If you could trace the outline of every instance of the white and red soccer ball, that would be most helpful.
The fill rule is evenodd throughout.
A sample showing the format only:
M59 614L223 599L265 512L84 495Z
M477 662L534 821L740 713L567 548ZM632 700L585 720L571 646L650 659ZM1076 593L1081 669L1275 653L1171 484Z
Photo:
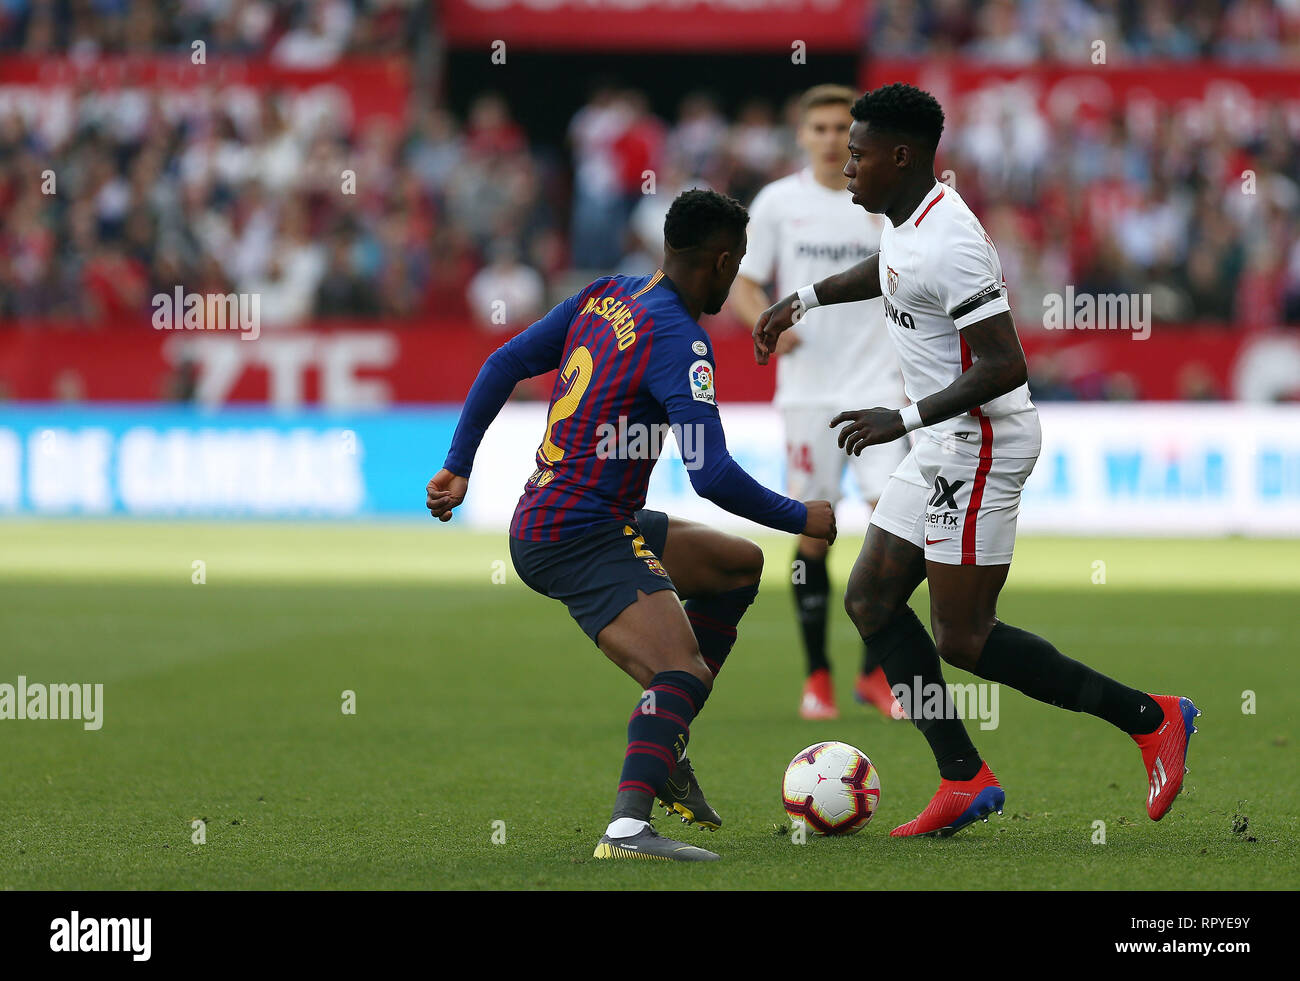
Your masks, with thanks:
M877 770L866 755L852 746L837 740L813 744L797 754L786 769L782 786L783 805L791 821L803 821L809 830L821 835L844 835L856 833L871 820L880 798L880 782Z

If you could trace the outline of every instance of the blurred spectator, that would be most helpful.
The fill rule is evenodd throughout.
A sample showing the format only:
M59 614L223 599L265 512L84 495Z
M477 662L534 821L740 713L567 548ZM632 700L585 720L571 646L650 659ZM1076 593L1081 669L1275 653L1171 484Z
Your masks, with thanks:
M435 234L432 252L434 257L424 298L423 308L436 318L465 318L470 314L467 292L468 285L479 265L477 255L468 234L462 229L448 226Z
M316 294L325 271L325 259L321 247L312 240L307 224L307 212L300 202L295 201L292 205L281 210L279 231L269 248L269 259L263 268L248 269L237 280L239 292L260 295L261 324L265 329L291 326L306 319L314 309Z
M1161 259L1180 259L1181 248L1186 242L1189 216L1186 204L1179 196L1172 194L1167 184L1162 181L1152 181L1143 200L1122 211L1115 222L1115 236L1124 260L1131 266L1150 271Z
M729 194L749 202L772 178L772 174L784 173L790 151L784 135L777 126L772 107L762 100L752 100L742 106L735 124L728 134L727 154L731 163L728 176Z
M358 274L353 253L353 240L345 233L339 232L331 239L325 272L315 296L313 315L320 319L373 317L380 311L372 279Z
M629 274L653 273L663 261L664 222L671 203L683 191L696 187L710 189L706 182L698 180L688 180L683 171L670 163L659 176L655 194L642 196L630 215L626 245L628 250L619 263L619 270L627 270Z
M688 178L718 181L724 158L724 152L728 131L728 121L722 114L713 96L701 92L687 96L680 105L677 123L671 130L668 140L668 150L672 158L684 171Z
M544 312L544 285L540 275L530 267L520 262L515 245L505 239L492 244L490 251L490 263L476 274L469 284L468 297L471 310L477 322L486 329L494 331L513 331L532 322Z
M487 93L477 97L471 106L465 136L465 146L467 154L472 157L485 158L518 154L526 150L526 140L522 128L511 119L505 99L496 93Z
M1208 367L1198 362L1193 362L1184 366L1178 375L1178 399L1190 401L1219 401L1225 398L1222 388Z
M1149 0L1139 6L1137 23L1129 36L1128 45L1135 56L1163 59L1186 59L1196 57L1199 51L1199 46L1193 32L1177 21L1171 0Z
M464 164L465 153L464 140L457 131L455 119L445 110L431 108L423 113L413 125L406 148L407 163L428 193L441 196L452 177Z
M586 105L577 112L570 123L568 134L573 157L574 189L570 230L574 263L579 268L601 270L610 268L620 253L620 234L627 216L624 190L614 146L631 121L631 105L612 88L603 87L596 90Z
M335 62L346 46L352 25L352 7L346 0L309 0L299 11L297 22L275 45L271 52L271 60L288 67L309 69L327 67Z
M1185 292L1187 299L1186 312L1179 319L1189 321L1223 322L1229 320L1232 312L1234 291L1234 280L1229 278L1228 271L1209 249L1193 249L1189 255L1186 263L1181 269L1180 286Z
M1046 352L1034 358L1030 366L1030 377L1029 381L1031 397L1034 402L1059 401L1072 401L1078 396L1066 381L1064 369L1058 356Z
M623 199L621 210L625 220L644 195L657 186L666 128L650 111L648 101L643 93L629 90L620 94L625 113L622 130L614 140L611 149L616 169L620 192Z
M1035 60L1038 55L1038 47L1033 36L1029 32L1022 30L1017 18L1015 0L989 0L980 9L976 17L976 36L964 50L973 57L1006 64L1027 64Z

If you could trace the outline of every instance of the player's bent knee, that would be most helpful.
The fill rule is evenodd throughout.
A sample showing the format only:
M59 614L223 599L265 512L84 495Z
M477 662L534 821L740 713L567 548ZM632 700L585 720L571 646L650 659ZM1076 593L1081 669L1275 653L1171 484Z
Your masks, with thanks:
M764 563L764 554L761 548L755 543L746 539L740 539L741 544L737 551L737 588L746 586L757 585L761 579Z
M861 631L865 622L869 619L871 614L870 605L864 594L851 589L844 593L844 608L852 623Z
M710 591L720 593L757 585L761 578L764 560L764 555L760 547L750 540L736 536L728 536L711 555L712 572L709 581Z
M881 601L878 595L868 590L851 588L845 591L844 606L850 619L863 637L868 637L883 628L893 617L897 611L892 605Z
M713 676L696 645L692 645L689 651L681 649L670 651L662 651L647 663L648 672L651 676L667 671L684 671L695 677L711 691L713 685Z
M946 663L970 672L977 664L983 647L984 639L964 631L946 629L936 628L936 645L940 658Z
M700 681L708 690L712 690L714 682L714 675L705 662L701 654L697 650L694 660L690 667L685 669Z
M669 645L650 645L643 643L622 643L620 639L602 637L601 649L611 661L640 684L645 687L655 675L665 672L684 671L694 676L711 690L713 683L713 675L695 644Z

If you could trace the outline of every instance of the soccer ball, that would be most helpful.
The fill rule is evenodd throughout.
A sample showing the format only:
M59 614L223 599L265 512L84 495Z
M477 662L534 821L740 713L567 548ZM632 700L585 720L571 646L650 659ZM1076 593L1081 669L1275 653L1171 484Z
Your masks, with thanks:
M856 833L869 822L879 802L880 784L877 770L867 756L852 746L842 742L833 741L814 744L797 754L786 769L782 786L783 805L792 821L804 821L810 830L820 835L844 835Z

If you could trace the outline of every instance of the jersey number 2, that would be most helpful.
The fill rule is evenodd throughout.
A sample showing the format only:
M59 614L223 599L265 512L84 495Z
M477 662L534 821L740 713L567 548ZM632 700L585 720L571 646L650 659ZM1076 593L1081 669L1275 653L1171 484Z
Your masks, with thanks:
M554 426L572 416L576 411L590 383L593 372L592 355L586 346L579 346L573 350L561 371L561 378L569 384L568 392L553 403L548 418L546 436L539 450L542 457L550 464L557 464L564 458L565 450L553 442L551 438Z

